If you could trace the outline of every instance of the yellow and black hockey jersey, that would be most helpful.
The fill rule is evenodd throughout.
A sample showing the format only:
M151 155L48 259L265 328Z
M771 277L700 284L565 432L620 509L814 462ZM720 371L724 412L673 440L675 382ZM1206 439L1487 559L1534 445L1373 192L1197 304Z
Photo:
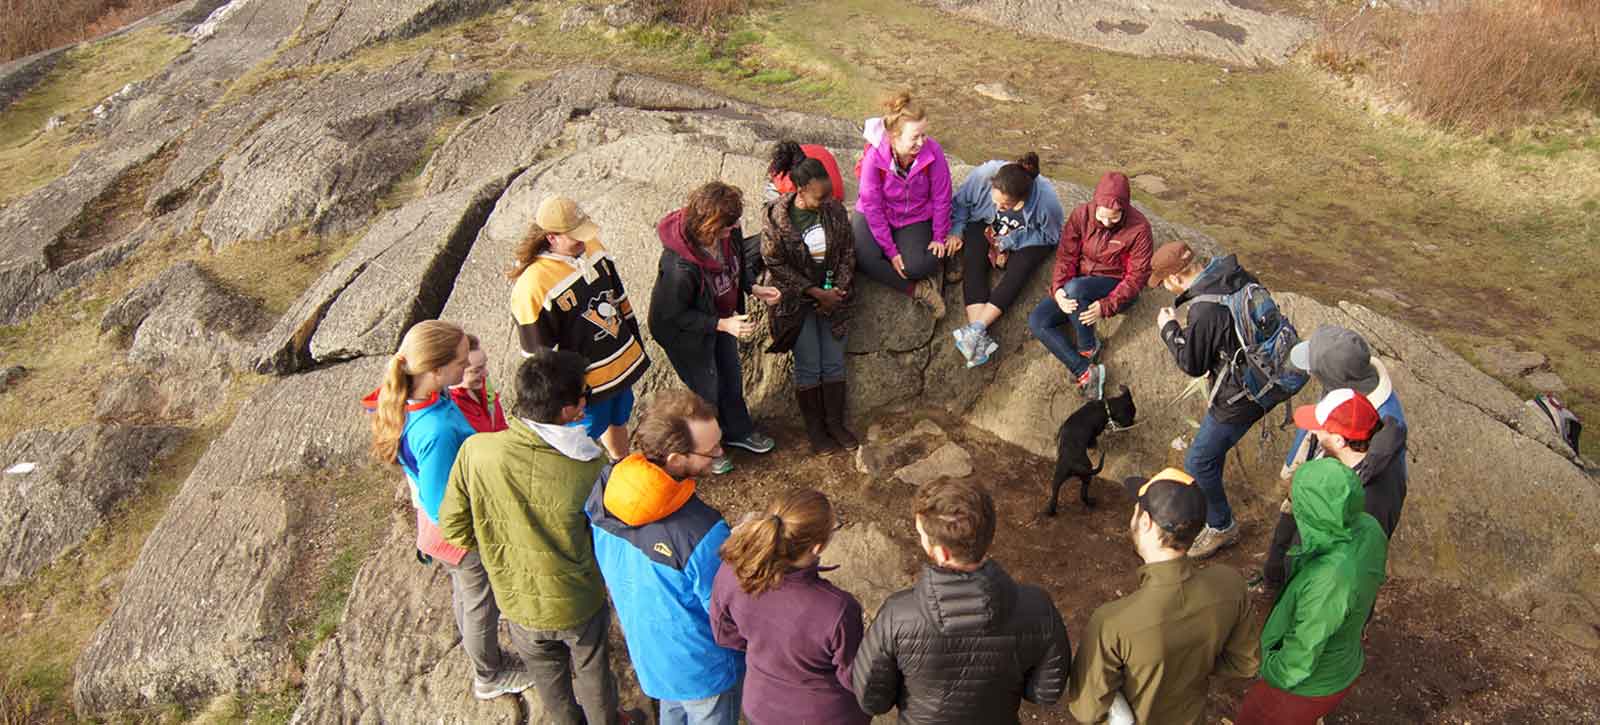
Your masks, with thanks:
M649 366L636 320L614 262L600 241L588 242L582 257L570 257L547 251L536 258L517 279L512 292L512 312L518 330L520 347L525 356L540 346L575 351L590 360L586 380L591 389L591 401L603 400L630 387Z

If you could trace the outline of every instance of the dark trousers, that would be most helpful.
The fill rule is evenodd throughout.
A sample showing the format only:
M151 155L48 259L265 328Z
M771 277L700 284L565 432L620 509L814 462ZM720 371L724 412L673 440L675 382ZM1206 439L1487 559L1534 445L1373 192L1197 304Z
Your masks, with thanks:
M985 234L987 224L973 221L962 231L963 241L961 260L963 267L963 293L965 305L992 304L1004 312L1013 304L1039 266L1054 256L1055 247L1047 245L1026 247L1012 251L1008 255L1007 264L997 285L990 289L990 265L988 256L989 244Z
M608 634L611 618L610 606L603 603L601 609L582 625L570 630L529 630L514 622L508 622L512 646L526 664L546 713L544 722L568 725L583 723L613 725L618 721L619 701L616 683L610 668Z
M929 252L928 245L934 240L931 220L891 230L893 241L902 258L906 277L902 278L895 270L890 260L877 244L864 215L858 213L853 217L852 228L855 246L857 268L871 279L894 289L910 294L915 281L932 276L939 271L939 259Z
M476 551L469 551L457 565L443 564L451 577L453 614L462 638L462 645L479 679L492 679L504 668L498 638L498 629L500 614L487 574Z
M741 369L737 338L719 331L713 332L714 348L712 359L675 354L667 347L669 361L680 378L690 390L704 399L716 409L724 440L739 440L748 436L755 428L743 394Z
M1071 314L1062 311L1053 294L1043 299L1029 315L1028 324L1035 337L1076 376L1082 376L1091 363L1079 352L1097 349L1098 343L1093 327L1081 323L1079 316L1088 305L1105 297L1120 283L1120 278L1099 276L1084 276L1070 279L1063 288L1069 298L1078 301L1078 308ZM1062 326L1069 327L1073 333L1069 338Z

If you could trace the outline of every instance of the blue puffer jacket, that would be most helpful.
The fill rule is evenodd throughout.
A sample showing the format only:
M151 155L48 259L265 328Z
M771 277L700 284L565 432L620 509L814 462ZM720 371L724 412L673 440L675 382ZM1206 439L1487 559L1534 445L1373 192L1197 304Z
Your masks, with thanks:
M1002 237L1001 248L1007 252L1026 247L1050 245L1054 246L1059 243L1065 219L1065 213L1055 189L1049 179L1041 175L1036 177L1033 190L1023 207L1024 227ZM992 160L974 169L965 179L953 198L951 233L961 234L969 222L992 222L996 215L996 208L990 193L992 179L1008 161Z
M716 645L711 628L709 611L714 580L721 564L718 551L731 532L720 513L695 496L693 480L678 481L637 453L620 462L597 482L584 508L593 525L594 553L616 611L642 692L655 699L681 701L704 699L723 693L735 685L745 666L743 653Z

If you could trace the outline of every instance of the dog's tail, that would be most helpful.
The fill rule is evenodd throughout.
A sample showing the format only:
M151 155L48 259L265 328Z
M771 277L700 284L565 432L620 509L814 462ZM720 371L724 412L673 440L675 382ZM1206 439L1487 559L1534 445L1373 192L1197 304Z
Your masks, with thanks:
M1101 473L1105 462L1105 452L1103 448L1099 452L1099 460L1091 472L1091 476L1096 476Z

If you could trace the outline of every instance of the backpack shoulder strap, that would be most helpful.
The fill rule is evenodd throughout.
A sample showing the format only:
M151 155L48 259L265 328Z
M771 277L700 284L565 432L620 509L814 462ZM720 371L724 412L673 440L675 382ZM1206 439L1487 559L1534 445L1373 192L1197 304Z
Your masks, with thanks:
M1227 296L1216 294L1204 294L1194 296L1189 299L1190 303L1203 302L1224 305L1227 303Z

